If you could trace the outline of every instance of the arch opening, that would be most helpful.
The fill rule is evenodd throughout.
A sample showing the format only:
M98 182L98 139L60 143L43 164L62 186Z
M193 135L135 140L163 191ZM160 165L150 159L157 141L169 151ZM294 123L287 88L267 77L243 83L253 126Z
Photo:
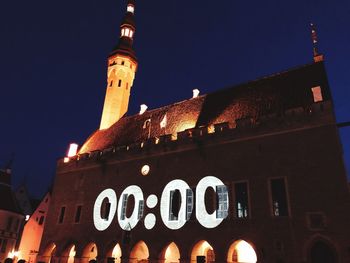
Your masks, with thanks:
M130 253L130 263L136 263L138 262L143 263L148 262L149 255L149 251L147 246L145 242L141 241L140 241L136 244L135 245Z
M116 244L113 248L108 255L110 257L115 260L112 262L119 263L121 262L122 253L121 248L119 244Z
M163 259L164 259L164 263L179 263L181 258L179 249L175 243L173 242L171 242L168 246L164 248L161 254L160 258Z
M315 242L314 242L310 249L309 255L311 263L336 263L337 261L337 257L334 249L327 243L323 241L319 240Z
M95 243L89 243L84 249L82 255L82 257L86 259L87 262L94 261L98 260L97 259L98 251L97 247Z
M227 257L227 262L232 263L256 263L257 261L257 256L255 251L253 247L247 242L243 240L239 240L237 241L236 241L230 246Z
M44 261L50 263L52 259L55 255L56 251L56 244L54 243L50 243L45 249L42 255L43 258L45 258Z
M205 262L207 263L214 262L215 260L215 255L213 247L206 241L204 240L200 241L193 247L191 254L191 262L196 262L197 260L197 256L204 256L205 258Z
M69 251L68 254L68 258L67 263L74 263L74 260L76 253L75 245L72 245L68 251Z

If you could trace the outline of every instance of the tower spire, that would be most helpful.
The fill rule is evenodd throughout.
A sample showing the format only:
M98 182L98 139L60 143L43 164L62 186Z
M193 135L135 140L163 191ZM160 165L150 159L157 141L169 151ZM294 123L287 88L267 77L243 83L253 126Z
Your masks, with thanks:
M136 56L133 47L134 36L136 31L135 16L135 11L136 5L135 0L127 0L127 5L126 12L120 26L120 37L117 45L113 49L108 58L107 85L106 95L101 119L100 130L109 128L111 126L124 116L128 109L129 99L131 87L132 87L138 65Z
M316 26L312 23L310 23L311 31L311 37L313 45L313 54L314 62L318 62L323 61L323 55L319 53L318 48L318 39L317 35Z

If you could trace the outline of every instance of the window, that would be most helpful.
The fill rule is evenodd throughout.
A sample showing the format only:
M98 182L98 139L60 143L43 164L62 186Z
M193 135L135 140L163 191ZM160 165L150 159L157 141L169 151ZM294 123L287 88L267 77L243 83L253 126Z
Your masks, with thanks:
M109 87L112 87L113 83L113 80L111 80Z
M130 89L129 88L129 84L127 82L126 84L126 90Z
M121 87L122 81L120 78L118 82L118 87Z
M191 189L187 189L186 192L186 220L189 220L191 216L193 209L193 191Z
M121 65L125 65L125 61L123 61L122 60Z
M42 225L44 222L44 216L41 216L39 221L39 225Z
M63 223L65 213L66 207L61 207L61 210L60 211L58 223L60 224Z
M127 204L128 194L123 194L122 201L122 206L121 213L120 217L122 221L123 220L126 218L126 214Z
M142 200L139 201L138 216L138 220L139 220L143 217L144 209L144 201Z
M279 217L280 216L287 216L289 215L288 208L287 196L285 182L284 178L278 178L276 179L272 179L270 180L272 208L273 216Z
M318 102L323 101L322 91L320 86L316 86L318 87L314 87L311 89L313 94L313 99L315 103Z
M179 190L172 190L174 191L170 191L170 198L169 215L169 221L175 221L179 218L178 217L181 201L181 195Z
M125 35L128 36L129 36L130 30L131 29L127 28L125 30Z
M216 186L216 190L217 196L218 204L216 212L216 218L226 218L228 214L228 194L227 187L224 185L219 185L221 186Z
M127 8L127 12L135 13L134 12L134 6L130 5L128 5Z
M75 215L75 219L74 221L75 223L79 223L80 222L81 214L82 206L80 205L78 206L77 206Z
M7 243L7 239L3 239L1 248L0 252L1 250L1 253L5 253L6 251Z
M235 195L235 201L236 215L234 215L238 218L248 218L248 213L249 209L248 202L248 185L246 182L243 182L239 183L235 183L234 187Z
M102 209L101 218L107 220L109 219L109 216L110 212L111 204L109 201L104 201L102 207ZM80 212L81 214L81 211Z
M11 231L12 224L13 222L13 218L11 217L9 217L7 221L6 231L7 229L7 231Z

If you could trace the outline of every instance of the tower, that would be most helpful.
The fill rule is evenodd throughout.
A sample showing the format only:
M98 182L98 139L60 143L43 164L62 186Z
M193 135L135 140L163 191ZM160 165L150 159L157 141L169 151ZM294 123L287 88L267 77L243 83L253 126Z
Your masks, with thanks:
M119 120L128 110L130 91L133 84L138 63L132 45L136 27L135 26L134 16L135 6L135 0L128 0L127 10L120 27L120 38L117 46L113 49L108 58L107 83L107 87L102 116L100 126L100 130L107 129Z

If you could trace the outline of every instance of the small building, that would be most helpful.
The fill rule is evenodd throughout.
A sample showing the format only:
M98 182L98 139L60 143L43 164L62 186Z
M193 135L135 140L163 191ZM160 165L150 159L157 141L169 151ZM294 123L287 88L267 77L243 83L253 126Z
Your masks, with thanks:
M20 239L23 221L24 221L24 217L19 207L13 191L12 192L11 177L11 169L1 169L0 172L0 262L4 262L5 259L10 258L16 258L18 254L18 243Z
M38 254L45 223L47 214L49 207L51 195L49 191L44 197L40 203L36 208L29 218L26 218L26 222L23 229L22 236L19 246L17 258L24 260L29 263L37 262L36 258Z

